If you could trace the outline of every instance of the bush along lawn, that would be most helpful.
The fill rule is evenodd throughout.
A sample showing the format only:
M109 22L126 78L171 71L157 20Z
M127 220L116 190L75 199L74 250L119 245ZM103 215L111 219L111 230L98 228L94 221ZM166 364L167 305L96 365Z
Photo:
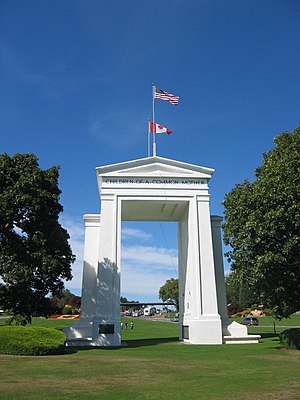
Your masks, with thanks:
M66 338L63 333L56 329L41 327L5 326L0 326L0 354L21 355L34 356L59 354L63 354L65 350L65 344Z
M281 332L279 336L281 345L284 348L291 349L296 350L294 349L300 350L300 328L295 328L293 329L288 329Z

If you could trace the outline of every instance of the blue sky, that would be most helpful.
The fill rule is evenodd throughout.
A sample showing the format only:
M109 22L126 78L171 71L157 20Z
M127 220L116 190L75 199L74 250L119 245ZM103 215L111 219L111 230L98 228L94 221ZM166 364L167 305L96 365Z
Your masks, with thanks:
M296 0L187 0L106 0L0 0L0 153L32 152L38 155L41 168L60 165L61 204L65 207L60 221L69 230L73 251L78 257L73 269L74 280L66 285L73 293L80 294L84 232L82 218L84 213L99 213L100 207L95 175L95 167L147 156L147 122L152 112L151 85L154 81L159 88L180 96L178 108L164 101L156 101L156 121L172 130L173 134L158 136L157 155L216 169L210 184L211 214L223 215L221 201L234 185L246 178L253 179L255 169L261 162L263 153L273 147L274 136L286 130L292 131L299 124L300 62L300 2ZM123 223L122 293L131 300L156 300L159 287L168 279L177 275L177 244L176 227L172 224Z

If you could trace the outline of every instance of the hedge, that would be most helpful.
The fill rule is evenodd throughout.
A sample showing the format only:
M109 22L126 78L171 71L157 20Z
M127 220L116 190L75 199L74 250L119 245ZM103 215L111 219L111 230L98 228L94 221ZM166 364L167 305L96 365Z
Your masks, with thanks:
M20 355L37 356L42 355L63 354L65 351L65 347L66 337L63 332L61 332L55 329L42 327L14 326L0 326L0 354Z
M293 329L289 329L285 330L279 334L280 344L281 342L281 347L283 347L289 349L295 349L300 350L300 328L291 328Z

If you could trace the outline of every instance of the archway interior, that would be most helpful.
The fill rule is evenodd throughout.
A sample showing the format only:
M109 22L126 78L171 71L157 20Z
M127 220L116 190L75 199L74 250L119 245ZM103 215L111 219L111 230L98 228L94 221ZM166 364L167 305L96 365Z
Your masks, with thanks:
M166 282L166 273L162 281L162 271L168 266L172 277L178 278L178 225L181 226L178 222L182 222L186 218L188 207L187 201L173 200L162 198L159 199L144 200L134 199L123 199L121 203L121 219L123 227L123 233L121 263L121 274L125 269L126 263L124 260L131 258L137 261L136 267L139 269L134 272L139 275L130 282L145 282L143 278L146 274L146 268L157 264L159 269L148 274L147 279L151 282L156 282L156 301L159 292L159 288ZM128 248L124 243L126 238L130 237L130 233L135 240L139 239L143 241L135 247ZM150 286L146 282L144 286L148 293L138 293L144 297L150 295L152 298L144 299L141 301L153 301L154 293L149 293ZM146 221L151 221L151 226L157 228L151 233L144 229ZM124 226L129 226L129 222L135 222L135 228L124 228ZM140 283L138 286L140 291L142 287ZM122 293L124 293L124 285L122 285ZM170 224L172 233L169 235ZM154 244L150 244L151 238ZM138 287L135 283L135 291ZM160 277L158 276L160 270Z
M150 221L122 221L121 258L121 296L129 301L134 301L150 303L160 303L159 292L160 287L164 285L167 279L178 278L178 222ZM141 312L133 312L129 318L124 317L122 327L126 327L126 321L129 327L132 321L134 325L134 332L139 329L140 320L146 319L165 320L166 313L174 308L169 306L167 312L164 310L162 305L155 305L157 311L162 312L151 316L143 316L144 305L136 308ZM151 329L147 332L147 339L153 339L157 337L157 332L153 333ZM134 308L133 306L122 309L128 311ZM122 328L121 333L123 340L125 332ZM128 332L126 338L132 334ZM148 327L152 328L152 322Z
M178 231L177 222L146 221L122 221L122 228L121 255L121 296L126 298L128 301L151 302L162 302L159 298L159 290L161 286L165 284L166 280L172 278L178 278Z

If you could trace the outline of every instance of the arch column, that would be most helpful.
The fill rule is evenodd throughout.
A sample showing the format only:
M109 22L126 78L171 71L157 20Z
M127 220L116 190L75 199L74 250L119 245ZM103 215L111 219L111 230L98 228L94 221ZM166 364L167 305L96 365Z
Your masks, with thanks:
M97 280L96 278L97 285L95 303L95 314L93 319L92 340L95 346L121 346L120 321L120 272L118 260L118 248L120 248L119 238L120 220L118 213L117 196L111 195L106 195L101 197L101 223L99 233L99 250L98 257Z
M188 239L185 292L184 296L185 302L183 321L183 339L188 342L194 344L222 344L222 337L221 320L218 311L214 266L212 240L208 196L198 196L190 202L188 221Z
M98 256L99 250L99 242L100 222L101 218L100 214L84 214L85 236L83 263L82 289L81 302L80 320L72 326L70 326L63 329L68 339L68 345L73 345L73 340L76 346L83 346L90 345L92 339L93 320L95 315L97 291Z
M225 287L225 279L224 272L223 253L222 246L221 227L222 217L218 216L211 216L211 223L213 244L214 260L216 280L217 295L218 303L218 310L222 320L222 326L227 326L229 322L227 312L226 292Z

